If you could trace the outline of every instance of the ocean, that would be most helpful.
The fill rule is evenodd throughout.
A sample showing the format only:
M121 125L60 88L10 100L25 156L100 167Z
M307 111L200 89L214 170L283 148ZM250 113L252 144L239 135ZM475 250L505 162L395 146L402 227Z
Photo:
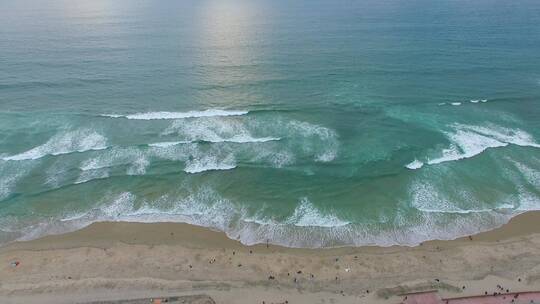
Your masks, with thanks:
M322 247L374 245L413 245L431 239L451 239L498 227L520 212L540 209L540 1L466 0L420 1L376 0L297 0L210 0L160 1L138 0L1 0L0 5L0 244L79 229L96 221L185 222L226 232L229 237L247 244L266 242L294 247Z

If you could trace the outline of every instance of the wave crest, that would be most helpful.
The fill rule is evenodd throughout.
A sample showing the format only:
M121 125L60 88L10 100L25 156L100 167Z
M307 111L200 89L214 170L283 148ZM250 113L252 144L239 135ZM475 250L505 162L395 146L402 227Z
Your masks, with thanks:
M287 219L286 223L292 224L296 226L305 227L335 227L344 226L350 224L349 222L343 221L334 215L330 214L324 214L320 211L311 203L307 197L303 197L300 201L300 204L295 208L294 213L291 217Z
M532 135L520 129L511 129L495 125L481 126L458 124L453 124L450 131L444 132L450 143L448 147L437 153L438 155L434 157L433 156L427 157L425 161L415 160L405 166L410 169L418 169L425 163L429 165L433 165L451 161L455 161L476 156L491 148L498 148L507 146L510 144L529 147L540 148L540 144L536 143Z
M101 114L101 116L113 118L124 118L136 120L144 120L175 119L193 118L208 117L231 116L247 115L249 111L234 111L230 110L210 109L200 111L176 112L161 111L155 112L144 112L132 114L123 115L119 114Z
M22 153L11 156L4 157L3 160L10 161L33 160L41 158L48 155L58 155L95 150L102 150L107 148L107 139L102 135L91 129L79 129L77 130L60 133L52 137L45 143Z

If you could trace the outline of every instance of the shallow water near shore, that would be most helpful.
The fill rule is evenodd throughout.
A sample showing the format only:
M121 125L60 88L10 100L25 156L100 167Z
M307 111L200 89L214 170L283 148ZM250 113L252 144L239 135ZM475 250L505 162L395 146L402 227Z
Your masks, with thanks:
M96 221L185 222L221 230L246 244L266 242L295 247L320 247L354 245L413 245L430 239L450 239L499 226L521 212L540 209L540 9L540 3L533 1L494 4L490 1L415 2L385 1L344 2L326 1L165 1L160 3L98 0L90 3L48 0L29 5L30 1L5 1L0 4L0 191L0 244L78 229Z

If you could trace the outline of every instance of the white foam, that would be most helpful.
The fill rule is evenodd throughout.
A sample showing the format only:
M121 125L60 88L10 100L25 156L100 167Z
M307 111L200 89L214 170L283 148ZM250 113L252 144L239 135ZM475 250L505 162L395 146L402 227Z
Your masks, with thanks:
M205 155L195 159L188 160L185 167L184 171L188 173L198 173L207 171L224 170L230 170L236 168L236 166L233 155L228 155L225 159L221 160L215 155Z
M100 210L108 217L112 219L116 219L128 214L133 211L134 207L134 203L136 196L129 192L123 192L116 197L110 204L106 205L100 207Z
M532 135L522 130L518 129L512 129L499 126L491 124L486 126L474 126L470 125L456 124L455 127L461 129L465 130L469 130L495 139L504 143L513 144L521 146L527 146L531 147L540 148L540 144L536 143Z
M4 173L3 173L1 178L0 179L0 201L6 198L11 194L13 189L18 181L24 175L21 173L16 173L12 175L8 175Z
M332 161L337 157L339 145L338 135L334 130L321 126L308 123L306 122L292 121L287 124L288 133L299 137L296 142L301 147L297 147L305 152L314 154L314 160L320 162L328 162Z
M135 217L155 220L172 219L180 220L190 223L219 229L226 230L239 215L241 216L244 212L238 208L230 201L221 197L219 194L215 193L212 189L204 187L198 191L190 193L188 196L181 199L172 199L165 196L152 203L148 202L144 204L139 208L128 214L129 217Z
M300 204L295 208L294 213L286 222L301 227L335 227L344 226L349 224L349 222L341 220L334 215L330 214L323 214L311 203L307 197L303 197L300 201Z
M100 114L100 116L114 118L119 118L124 116L125 115L115 114Z
M278 137L268 137L256 138L249 136L236 135L230 138L229 138L214 140L209 140L209 142L217 143L221 142L242 143L260 143L272 141L278 141L282 139Z
M18 182L28 175L31 171L36 165L36 164L29 162L6 162L0 161L0 201L6 198L14 192Z
M540 198L536 195L524 189L524 187L518 187L519 191L519 201L520 203L518 208L517 209L521 211L525 211L540 210Z
M129 175L144 175L146 172L146 168L149 166L150 162L147 158L146 156L141 154L132 162L126 173Z
M470 213L466 210L464 210L454 205L452 201L442 195L440 191L433 186L432 184L424 182L414 182L410 187L411 205L415 208L419 210L424 212L451 213Z
M451 131L445 133L451 143L449 147L442 150L441 156L429 159L427 164L437 164L449 161L453 161L473 157L481 153L490 148L504 147L510 144L539 148L540 146L531 135L524 131L519 129L511 129L493 125L483 126L479 126L459 124L455 124L451 127L455 130Z
M232 153L241 154L253 161L268 162L275 167L281 167L291 164L298 158L310 158L318 162L330 162L337 157L339 144L336 132L327 128L305 122L277 120L262 124L260 120L245 119L219 118L212 117L198 120L177 120L172 122L167 129L163 131L162 135L173 135L184 140L192 142L231 143L263 143L282 140L282 138L287 138L285 142L279 145L271 145L260 147L255 145L246 147L235 147Z
M207 171L211 171L230 170L236 168L236 165L221 164L213 163L207 163L203 165L199 164L190 164L186 166L184 170L185 172L193 174Z
M463 103L459 102L452 102L451 105L454 106L459 106Z
M81 164L80 168L82 171L86 171L99 169L107 167L108 165L101 164L101 158L99 157L95 157L97 158L92 158L85 161Z
M295 161L295 157L294 153L289 151L285 149L277 151L270 149L264 149L257 152L251 160L251 161L256 162L264 162L269 163L272 167L277 168L281 168L293 164Z
M107 142L106 138L100 134L92 130L86 129L81 129L73 131L63 132L56 135L51 138L45 143L41 145L22 153L11 156L5 157L2 160L11 160L15 161L28 160L33 160L41 158L47 155L58 155L95 150L102 150L107 148L106 144Z
M115 147L100 154L95 157L86 160L81 164L80 169L84 171L101 169L121 165L141 166L143 163L146 167L149 163L145 160L147 156L145 152L140 150L136 147L124 148Z
M509 177L512 184L514 185L518 192L518 199L519 203L517 210L523 211L540 210L540 198L534 189L540 189L540 172L538 169L534 169L539 162L533 157L526 160L528 163L517 161L509 157L505 157L514 167L504 166L504 176Z
M116 221L128 217L135 209L135 201L137 197L130 192L123 192L110 197L108 196L104 198L95 206L91 209L84 211L79 211L63 216L59 222L81 221L87 224L100 220Z
M5 176L4 174L0 180L0 200L3 200L11 194L13 188L20 177L20 175Z
M423 167L424 163L416 159L415 159L410 163L405 166L405 167L412 170L415 170Z
M260 143L272 141L278 141L282 138L272 136L258 137L254 137L251 133L248 125L244 122L223 119L221 118L209 118L209 119L190 121L174 121L161 135L169 135L174 134L184 139L188 142L195 142L202 141L214 143L221 143L225 142L238 143Z
M483 103L485 103L489 100L485 99L482 99L481 102Z
M504 202L495 207L489 207L474 199L473 195L465 190L456 191L451 198L449 193L445 195L444 190L439 189L432 184L427 182L423 182L415 181L409 188L411 200L411 205L415 208L423 212L430 213L445 213L464 214L492 212L496 210L515 209L514 205ZM470 208L462 208L456 205L458 202Z
M62 222L66 222L78 220L83 219L86 215L87 217L88 212L78 212L74 213L71 213L67 215L66 215L59 220Z
M474 99L476 100L470 100L471 103L477 103L480 101L478 100Z
M149 159L150 155L147 151L142 151L136 147L124 148L118 147L114 147L91 158L87 159L80 164L79 169L82 171L79 177L75 183L82 183L97 179L101 179L109 177L109 172L112 167L121 166L127 166L125 174L130 175L142 175L146 173L146 169L151 164Z
M74 183L76 184L80 184L88 182L92 180L99 179L101 179L109 177L109 173L107 169L98 169L96 170L82 171L79 177L78 178Z
M214 109L210 109L206 110L200 111L176 112L159 111L157 112L147 112L124 115L116 114L101 114L101 116L116 118L122 117L124 118L136 120L146 120L169 119L198 118L203 117L235 116L244 115L248 114L248 111L237 111Z
M452 143L450 147L442 151L442 156L433 159L429 159L427 163L431 165L451 161L459 160L475 156L483 152L489 148L502 147L508 144L497 140L474 132L459 129L454 132L447 132L446 135Z
M527 182L535 188L540 190L540 172L538 169L534 169L527 166L526 165L516 161L513 162L513 163Z
M61 159L57 159L48 169L47 167L46 174L47 178L46 179L45 184L51 187L56 188L60 187L62 183L66 180L70 166L65 160Z
M191 141L171 141L169 142L163 142L149 143L148 146L153 147L169 147L181 144L191 143Z
M52 221L39 220L38 224L0 218L0 231L14 231L9 239L26 240L36 238L43 235L63 233L81 228L97 221L174 222L182 222L217 229L225 232L229 238L238 240L247 245L267 242L284 246L317 248L324 247L374 245L384 246L401 245L414 245L427 240L439 239L444 240L468 235L500 226L517 213L492 211L484 213L474 212L463 214L458 217L438 212L418 212L417 216L404 215L399 206L395 218L384 223L367 223L359 224L346 222L333 215L324 215L306 198L301 199L293 214L285 221L276 221L271 218L264 218L259 215L249 216L245 210L208 188L204 187L180 198L165 195L153 201L136 201L137 197L131 193L126 192L106 197L90 210L77 210L70 214L65 214L60 220Z

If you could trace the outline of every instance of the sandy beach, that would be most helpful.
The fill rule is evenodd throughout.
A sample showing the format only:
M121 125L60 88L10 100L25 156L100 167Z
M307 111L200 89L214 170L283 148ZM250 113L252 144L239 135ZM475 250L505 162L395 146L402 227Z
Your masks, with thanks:
M439 289L444 297L492 293L499 284L512 291L540 290L540 212L529 212L516 217L503 227L470 237L451 241L431 241L415 247L374 247L319 249L295 249L263 244L254 246L245 246L219 232L181 223L97 223L75 232L12 244L0 248L0 303L70 303L158 296L201 294L209 295L218 303L296 303L398 303L403 292Z

